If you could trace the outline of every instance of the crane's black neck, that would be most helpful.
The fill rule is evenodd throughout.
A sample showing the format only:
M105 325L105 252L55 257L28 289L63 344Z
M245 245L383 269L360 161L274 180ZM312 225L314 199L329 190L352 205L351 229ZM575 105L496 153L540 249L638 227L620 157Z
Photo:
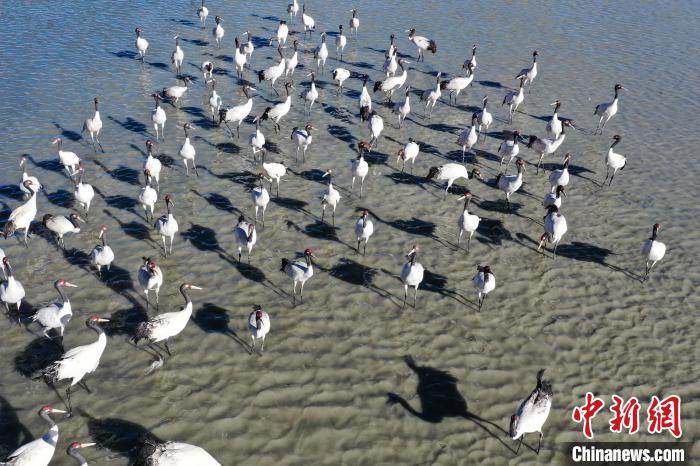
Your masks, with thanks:
M187 304L189 304L192 302L189 296L187 291L188 287L187 288L186 284L184 284L180 286L180 292L185 300L186 305Z
M50 412L48 411L42 411L40 415L47 423L50 427L51 428L55 426L56 426L56 424L50 416Z
M467 196L465 197L464 206L464 210L467 211L469 204L471 200L471 196Z

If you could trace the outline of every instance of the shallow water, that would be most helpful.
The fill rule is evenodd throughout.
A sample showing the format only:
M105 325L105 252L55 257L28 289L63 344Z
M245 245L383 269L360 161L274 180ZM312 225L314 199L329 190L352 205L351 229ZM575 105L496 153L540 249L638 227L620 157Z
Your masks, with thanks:
M13 238L0 243L28 293L23 312L56 298L51 283L61 276L80 286L68 291L75 312L64 341L69 348L95 340L83 321L92 313L116 319L98 371L86 379L94 393L75 392L76 416L60 423L61 437L53 465L73 464L63 452L70 441L96 439L105 448L84 452L92 464L125 464L143 432L200 445L225 464L561 464L565 458L560 442L581 440L580 428L570 420L571 410L589 389L609 402L612 393L640 398L645 408L652 394L683 396L684 440L694 440L699 432L696 308L698 232L694 121L700 94L694 57L698 56L697 2L672 2L660 8L629 2L594 3L439 2L429 18L421 1L356 2L361 23L358 41L350 40L344 54L349 70L379 79L390 32L397 33L400 52L416 62L404 30L411 26L437 41L439 52L412 66L408 79L415 90L431 87L436 70L454 76L475 42L479 44L475 85L462 94L457 109L439 102L430 120L424 119L417 94L412 95L413 113L401 131L377 93L373 103L386 122L377 150L372 153L363 199L350 189L350 166L356 143L369 137L358 117L359 79L349 79L341 97L328 76L336 66L333 37L329 35L328 73L317 78L322 97L308 118L296 94L279 136L265 123L270 159L286 162L292 169L268 208L250 266L237 264L232 230L238 216L254 214L248 191L259 168L253 164L246 138L255 127L246 122L239 141L211 123L200 64L213 58L222 67L216 86L227 106L243 100L232 63L233 36L248 29L255 35L254 71L271 65L277 54L264 40L274 34L286 2L207 2L211 13L205 31L198 27L195 2L86 2L4 2L2 6L0 170L0 201L4 219L20 202L18 156L30 154L29 169L47 188L38 198L39 213L66 214L72 206L72 186L60 169L52 139L58 136L85 161L86 180L98 189L88 225L59 252L50 240L36 234L28 251ZM549 169L558 166L565 151L572 152L572 180L562 209L570 226L554 261L536 252L547 180L527 164L523 189L512 197L513 212L504 212L501 193L490 184L498 172L497 149L506 129L541 135L553 100L562 99L561 115L575 120L580 131L570 131L557 155L546 160ZM2 455L46 428L35 412L42 403L62 404L53 392L30 375L55 354L54 346L6 320L0 346ZM169 62L175 33L182 35L186 73L196 78L179 109L167 105L166 141L156 147L164 163L160 194L173 193L180 230L173 257L161 258L160 240L145 221L138 199L146 138L152 138L150 93L176 83ZM130 331L147 316L142 292L133 288L143 255L157 257L167 279L160 296L161 311L176 310L181 303L178 286L186 280L205 288L194 292L195 318L171 344L176 356L146 377L151 358L128 343ZM477 163L487 182L470 181L473 211L483 219L469 254L454 249L461 205L455 192L443 201L441 186L425 181L429 167L462 158L455 138L486 94L496 121L467 166ZM539 457L525 447L516 458L506 433L509 417L535 384L535 373L544 366L556 392ZM304 304L291 307L291 284L279 268L280 258L298 255L310 246L318 257L315 276L306 284ZM401 309L402 288L397 276L410 245L419 243L426 274L415 309ZM512 76L528 64L533 49L539 50L539 76L511 126L499 101L517 84ZM104 283L89 270L86 259L104 222L118 259ZM638 282L644 266L638 250L655 222L664 224L660 234L669 251L645 285ZM272 326L263 357L248 354L247 315L257 302L271 314ZM333 228L319 223L323 172L332 167L342 197ZM101 96L104 153L95 154L78 134L96 95ZM609 188L598 185L605 175L602 158L615 132L624 135L618 151L628 155L628 164ZM308 4L321 32L349 22L348 2ZM628 88L603 136L593 136L595 104L610 100L616 81ZM479 314L471 281L477 263L490 264L499 282ZM305 165L296 165L289 132L309 120L318 128ZM376 227L365 258L354 252L353 224L362 207L370 211ZM186 177L178 152L185 122L193 122L199 175ZM395 155L410 136L422 142L413 177L399 173ZM305 88L319 34L306 41L294 79L297 90ZM134 59L134 27L141 26L151 45L144 66ZM278 99L266 83L257 85L254 114ZM221 51L210 43L214 15L223 16L226 35ZM418 415L386 402L388 391L406 398ZM604 433L607 414L595 418L597 439L628 439ZM423 369L420 379L403 361L410 354ZM521 145L521 155L531 163L537 156ZM494 424L464 418L465 410Z

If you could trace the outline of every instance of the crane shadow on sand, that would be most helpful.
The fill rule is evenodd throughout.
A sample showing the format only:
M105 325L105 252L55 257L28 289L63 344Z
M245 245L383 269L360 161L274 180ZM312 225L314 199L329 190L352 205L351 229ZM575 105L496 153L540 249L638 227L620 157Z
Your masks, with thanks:
M515 455L515 450L501 438L509 433L500 426L493 422L483 418L468 410L467 402L458 389L458 379L449 372L427 366L419 366L411 356L405 356L404 360L407 365L418 377L418 384L415 392L420 401L420 410L415 409L407 400L395 393L391 392L387 393L387 405L400 405L410 414L423 421L431 423L439 423L448 418L463 418L474 423L499 442Z
M217 333L225 335L231 338L245 350L248 354L252 354L252 350L245 340L239 336L235 330L230 325L230 318L228 314L228 310L206 301L201 308L193 315L193 320L200 329L207 333Z
M36 338L29 343L23 350L16 354L13 361L15 370L25 378L32 379L40 375L41 370L61 358L63 352L57 343L43 336Z
M329 269L322 269L330 275L349 284L363 287L368 289L383 298L388 299L400 309L402 306L402 301L386 290L372 283L380 272L380 270L372 268L348 258L341 258L334 266Z
M130 464L148 464L139 462L139 458L148 442L153 443L162 443L163 441L146 428L139 424L116 418L105 418L99 419L92 416L79 407L76 411L80 417L87 420L88 433L92 440L96 443L99 448L103 448L130 460Z
M12 406L8 400L0 395L0 425L4 426L0 433L0 458L4 458L15 450L20 446L35 439L30 431L21 423L17 414L17 410Z

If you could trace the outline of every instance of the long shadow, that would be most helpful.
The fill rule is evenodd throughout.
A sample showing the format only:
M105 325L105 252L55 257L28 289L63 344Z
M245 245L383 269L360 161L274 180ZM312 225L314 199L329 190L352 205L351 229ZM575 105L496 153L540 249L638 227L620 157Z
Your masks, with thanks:
M160 245L151 239L151 231L148 225L134 221L124 223L117 217L108 210L104 208L103 212L119 224L122 230L129 236L137 240L149 242L158 247L160 247Z
M391 405L398 404L403 407L406 411L421 420L430 423L440 423L446 418L462 417L473 422L515 454L515 450L503 441L501 437L509 434L506 430L493 422L485 419L469 411L467 402L457 388L459 380L449 372L427 366L418 366L411 356L405 356L404 360L408 367L415 373L418 378L416 393L419 398L421 406L420 410L413 408L406 399L395 393L387 393L387 403Z
M218 193L210 193L202 194L196 190L192 188L191 192L207 201L209 204L218 209L235 215L241 215L242 213L239 209L234 206L228 198Z
M44 170L62 173L66 174L63 166L58 158L46 160L36 161L31 155L26 158L33 163L33 165Z
M486 218L481 218L475 239L480 242L489 245L498 246L502 245L504 241L512 241L513 237L509 230L506 229L502 220Z
M98 447L107 449L121 456L128 458L134 465L141 464L144 466L148 463L139 462L140 458L147 456L142 449L150 445L164 442L143 426L132 422L116 418L105 418L99 419L92 416L79 408L76 410L82 418L87 418L88 434Z
M21 423L17 415L17 410L4 397L0 396L0 424L4 427L0 432L0 458L4 458L8 455L16 450L20 446L34 440L32 433Z
M510 87L503 86L501 83L495 81L491 81L483 80L481 81L477 81L475 82L481 85L481 86L493 88L497 88L502 89L500 88L510 89Z
M391 300L397 307L401 307L402 302L389 292L373 283L380 271L376 269L366 266L351 259L345 258L341 258L333 267L327 270L330 275L338 279L350 284L364 287L372 291L382 297Z
M333 117L345 123L353 123L354 116L348 110L343 107L336 107L329 104L320 104L323 106L323 110L328 114Z
M217 251L224 252L220 245L216 236L216 231L210 228L198 224L190 223L190 228L186 231L182 233L183 238L191 243L196 248L202 251Z
M312 238L333 241L344 245L354 250L353 246L340 239L337 232L341 229L328 223L331 212L327 212L324 222L317 221L306 225L301 231L303 233Z
M347 128L343 126L333 125L328 125L327 129L330 134L334 137L342 141L349 143L353 143L356 139L350 132Z
M82 138L81 134L71 130L66 129L59 123L55 121L51 123L61 132L61 137L69 140L75 142L80 141Z
M309 204L304 201L291 198L279 197L271 197L271 202L282 207L295 211L303 211L308 212L305 207Z
M131 117L127 117L126 121L121 121L111 116L107 116L109 120L118 124L127 130L135 133L142 134L147 134L147 126L141 122L136 120Z
M74 198L74 194L64 189L60 189L52 193L47 193L47 197L50 203L51 203L62 208L69 209L73 208Z
M14 369L21 375L30 379L37 377L40 373L40 371L52 363L56 361L62 356L62 352L58 344L50 340L43 336L33 340L21 351L14 356Z
M110 322L104 324L103 329L108 336L124 335L129 337L133 336L140 323L147 321L149 317L143 305L131 296L124 294L132 304L132 306L124 309L120 309L114 312L109 316Z
M193 315L193 320L196 325L206 333L219 333L227 336L231 338L250 354L251 354L250 346L244 341L230 325L230 318L227 310L212 303L207 302Z
M139 204L135 198L123 195L119 195L106 196L104 199L105 203L111 207L116 208L130 212L136 214L136 210L135 209Z
M137 186L141 186L140 177L140 173L138 170L121 165L115 169L110 169L99 160L95 160L94 163L102 169L106 173L112 178L118 181L126 183L132 185Z
M193 39L181 38L184 42L192 44L201 47L210 45L209 44L209 42L198 39Z
M24 200L24 193L20 189L18 185L13 184L11 185L6 185L0 186L0 195L14 200L15 201L20 202Z

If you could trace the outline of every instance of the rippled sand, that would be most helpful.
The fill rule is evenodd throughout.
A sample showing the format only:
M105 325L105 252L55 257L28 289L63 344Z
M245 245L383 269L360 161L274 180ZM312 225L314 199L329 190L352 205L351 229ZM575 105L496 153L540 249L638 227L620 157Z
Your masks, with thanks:
M437 70L454 75L475 41L479 47L475 85L462 94L457 109L439 102L430 121L423 118L418 95L412 94L413 113L401 131L377 93L374 103L387 127L372 155L363 199L350 189L350 166L356 143L369 137L358 117L359 80L352 78L339 98L328 74L336 65L333 37L329 36L328 73L317 80L322 95L310 118L303 115L297 96L278 136L266 122L270 160L284 160L291 169L268 208L250 266L237 264L232 231L239 215L253 216L249 192L257 172L246 140L254 126L243 124L239 141L211 124L199 64L212 59L221 67L217 88L227 106L243 100L231 61L234 34L250 29L255 38L254 71L269 66L278 55L264 40L273 34L287 2L212 2L206 31L196 24L196 2L148 2L127 8L110 3L5 4L0 76L3 80L0 191L4 217L21 202L17 161L23 152L31 155L30 169L47 187L38 199L39 213L65 214L72 205L72 186L61 173L51 139L57 135L84 160L87 181L98 189L89 225L61 251L38 234L27 251L13 239L0 242L28 293L24 312L56 298L51 282L62 276L81 287L68 290L75 312L64 341L68 348L95 340L82 323L93 312L116 320L98 371L86 379L94 393L75 392L76 416L60 423L61 437L53 465L74 464L64 452L70 440L98 441L103 448L84 452L92 464L125 464L144 432L203 446L223 464L561 464L566 459L561 442L583 439L570 414L589 389L609 402L613 393L641 398L644 408L653 394L682 396L684 440L693 441L700 430L697 379L698 236L695 107L700 98L693 58L698 54L697 5L676 3L658 9L630 2L598 6L576 1L564 6L442 3L428 19L420 2L358 2L359 41L350 40L344 54L351 70L379 79L390 32L397 33L400 52L414 60L415 49L402 32L411 26L438 42L438 52L408 72L413 89L430 88ZM493 180L498 172L497 148L506 130L542 135L552 100L562 99L561 115L575 120L581 131L570 131L557 156L546 159L548 169L557 167L566 151L572 152L572 180L562 209L570 226L554 260L536 252L543 212L539 203L550 185L527 163L523 189L512 198L513 212L506 212ZM7 320L0 345L0 456L46 430L35 412L44 402L62 406L55 393L30 376L57 353L55 346ZM151 92L176 83L168 62L175 33L182 35L186 73L197 78L178 110L167 105L166 141L156 147L164 163L160 194L173 193L180 230L173 257L160 258L160 240L147 223L137 202L146 139L151 137ZM160 297L161 312L175 310L182 303L177 287L186 280L205 288L191 293L196 313L185 331L170 343L176 355L148 377L150 357L127 343L131 332L147 316L142 293L133 288L142 255L157 258L167 278ZM425 180L429 167L462 158L455 139L487 93L496 121L467 164L478 164L486 181L470 181L473 211L483 219L469 253L456 250L457 189L443 201L442 186ZM546 368L556 394L539 456L524 446L516 458L506 432L510 416L532 388L539 368ZM317 253L316 274L305 286L304 305L291 306L291 284L279 268L281 258L300 254L309 246ZM540 51L540 74L511 126L500 103L535 48ZM416 308L401 309L402 287L397 276L412 244L421 245L419 260L427 269ZM108 279L101 283L85 262L103 222L110 228L109 241L118 256ZM646 284L638 282L644 266L638 251L656 221L669 251ZM248 354L247 315L259 303L270 313L273 325L262 356ZM105 154L94 154L77 134L96 94L101 97ZM342 197L333 228L320 224L322 173L332 167ZM621 95L620 110L602 136L592 136L594 104L609 100L616 81L630 89ZM625 136L619 147L629 164L609 188L598 185L605 175L602 158L615 131ZM471 279L478 263L491 265L499 284L478 314ZM290 131L309 120L318 128L305 165L294 165ZM349 21L348 3L309 4L321 31ZM354 252L353 225L363 207L369 210L376 227L365 257ZM200 176L186 177L178 153L187 121L197 126L193 136ZM399 173L395 156L410 136L422 143L413 176ZM294 79L297 90L304 88L319 34L306 41ZM133 28L140 25L151 44L145 66L133 59ZM257 85L254 114L278 100L267 83ZM224 16L225 47L217 51L210 42L214 15ZM596 439L620 440L628 437L605 434L607 413L595 419ZM521 146L526 162L536 161L536 154ZM415 372L403 359L413 356ZM525 440L536 447L535 434Z

